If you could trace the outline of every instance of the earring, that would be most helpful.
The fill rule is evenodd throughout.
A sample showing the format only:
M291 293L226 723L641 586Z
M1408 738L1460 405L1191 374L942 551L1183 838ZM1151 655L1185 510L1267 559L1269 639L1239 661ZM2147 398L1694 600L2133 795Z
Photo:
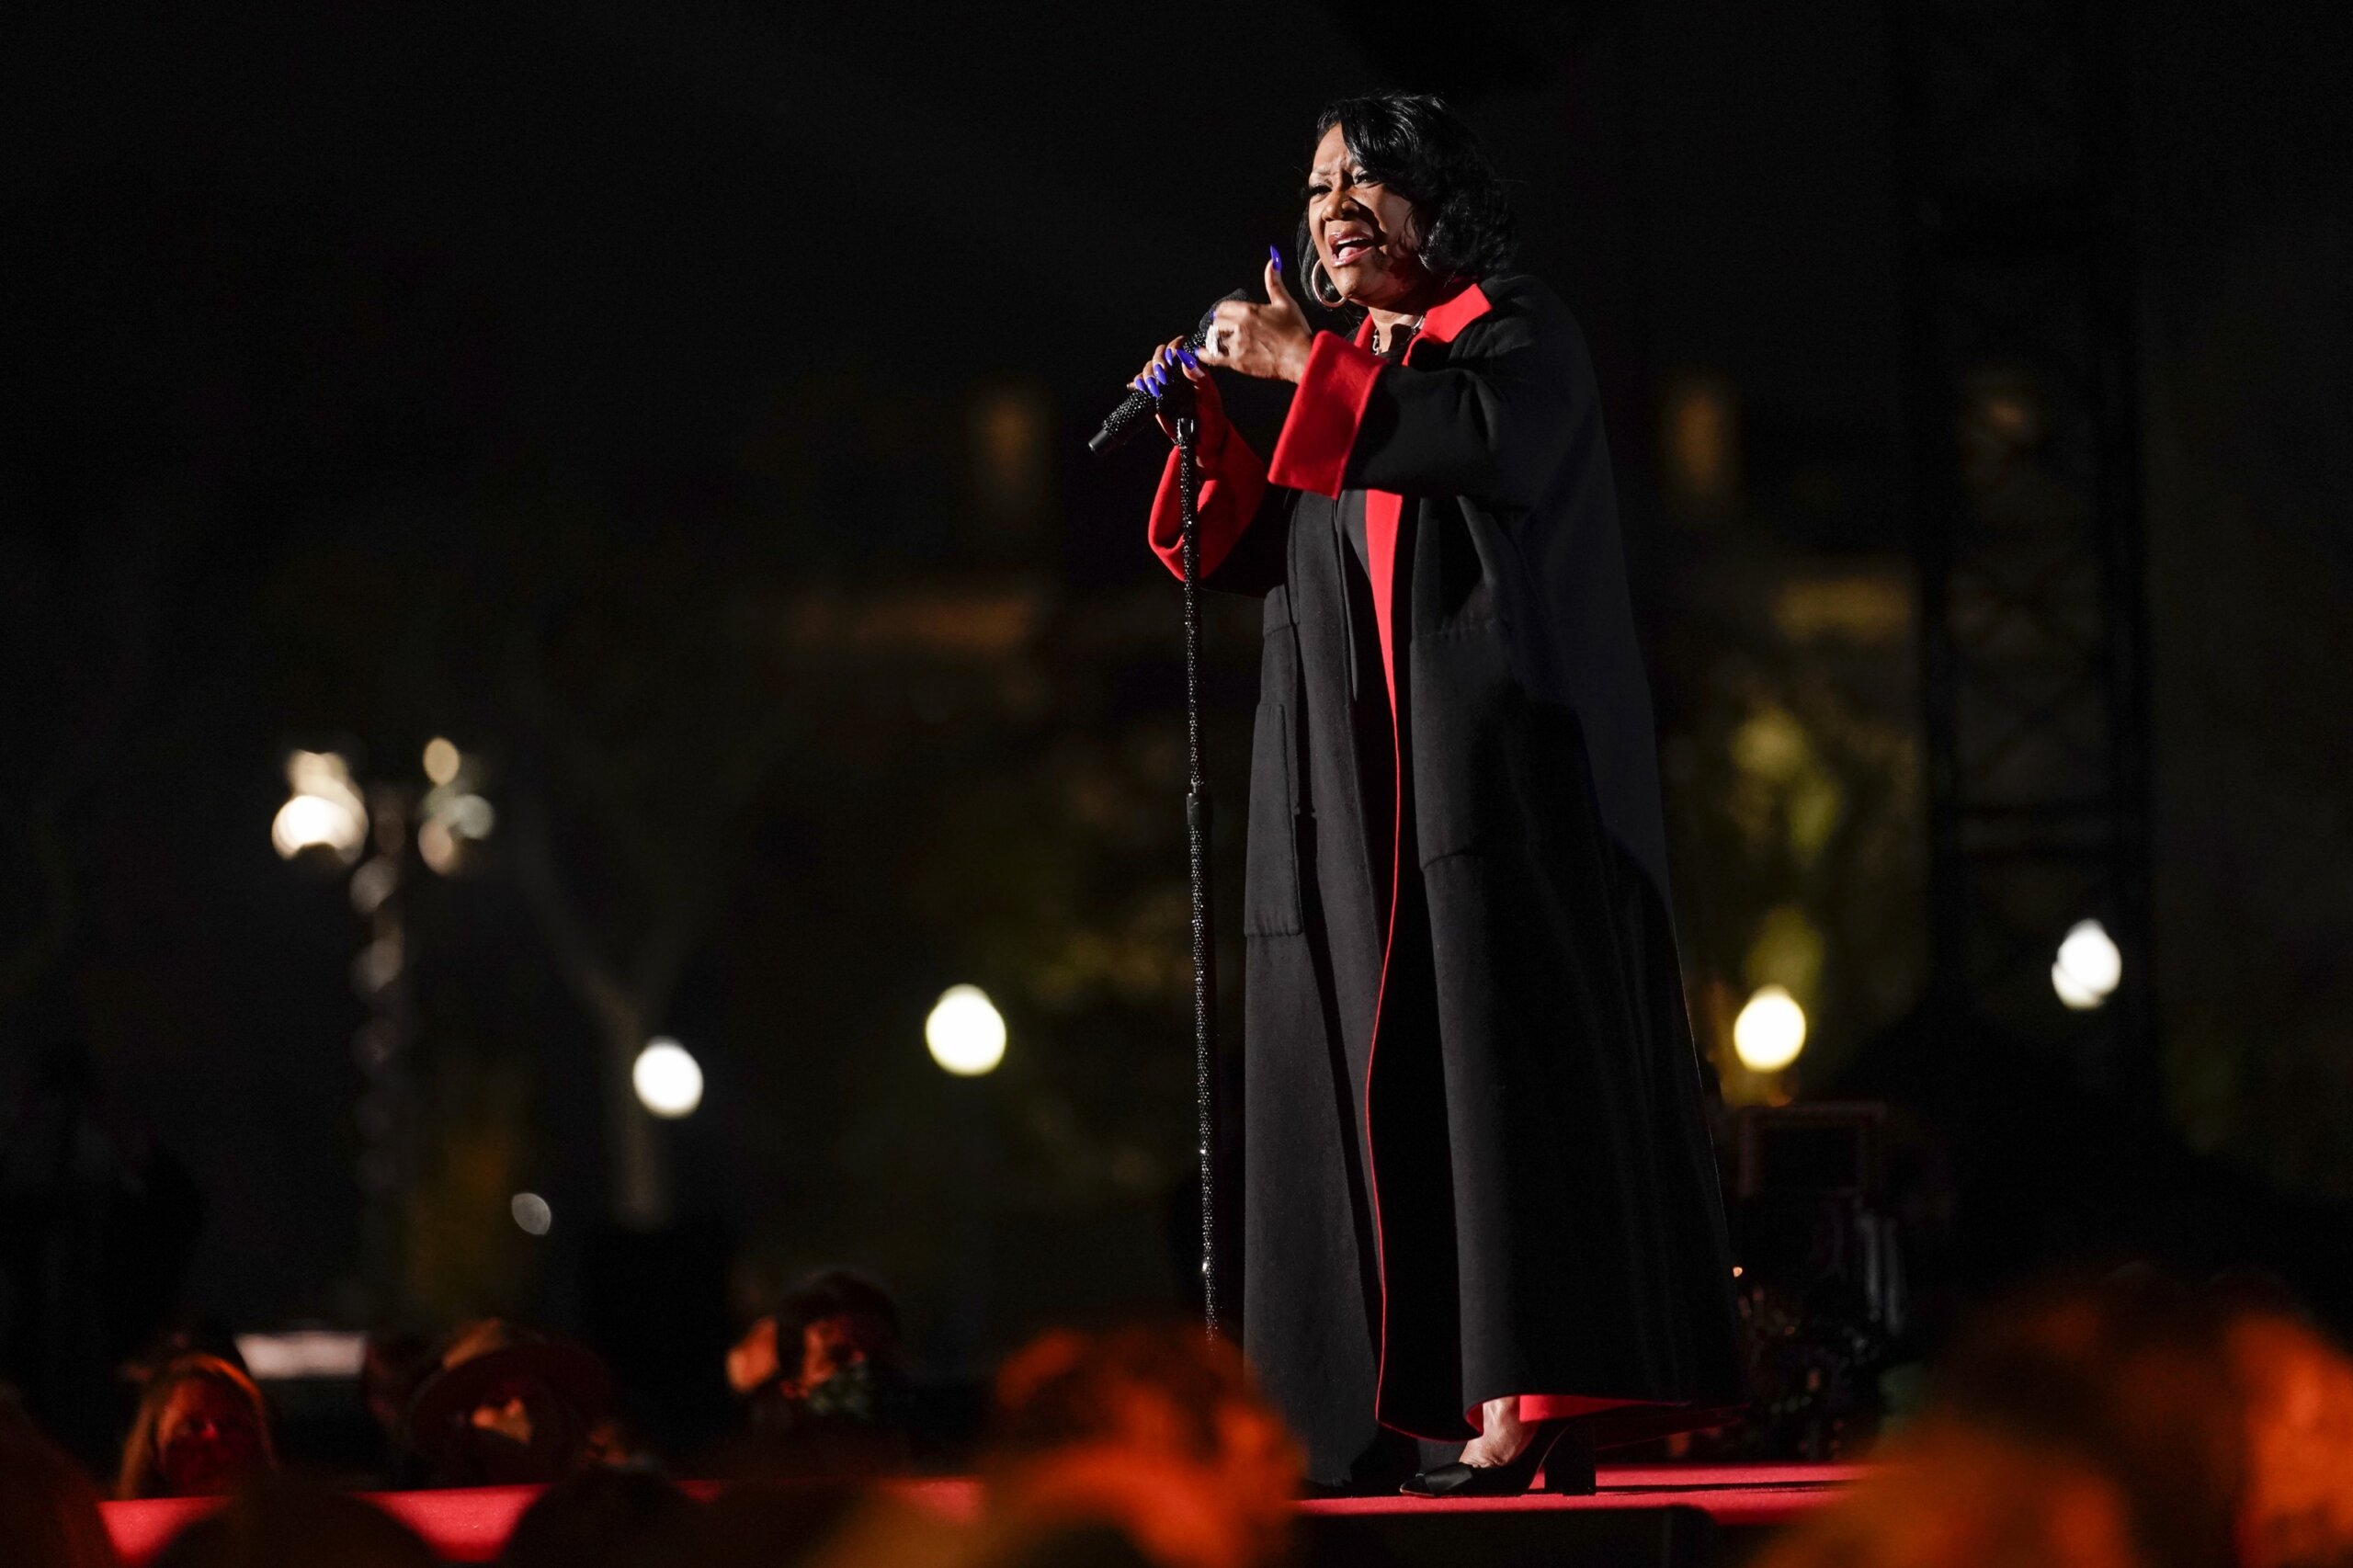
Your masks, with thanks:
M1309 262L1302 275L1302 280L1311 296L1325 309L1336 309L1345 302L1345 296L1324 268L1319 256L1311 250ZM1321 284L1330 283L1331 290L1328 297Z

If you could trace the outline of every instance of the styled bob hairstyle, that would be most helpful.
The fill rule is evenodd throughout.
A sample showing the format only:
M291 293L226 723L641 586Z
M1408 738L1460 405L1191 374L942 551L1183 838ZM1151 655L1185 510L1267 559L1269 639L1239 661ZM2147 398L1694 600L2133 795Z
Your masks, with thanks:
M1440 278L1475 280L1507 269L1515 253L1515 226L1505 185L1471 128L1441 97L1391 92L1339 99L1327 106L1317 118L1314 133L1317 142L1336 125L1341 126L1347 149L1368 176L1409 199L1414 212L1417 254L1426 267ZM1306 219L1302 215L1301 278L1315 257Z

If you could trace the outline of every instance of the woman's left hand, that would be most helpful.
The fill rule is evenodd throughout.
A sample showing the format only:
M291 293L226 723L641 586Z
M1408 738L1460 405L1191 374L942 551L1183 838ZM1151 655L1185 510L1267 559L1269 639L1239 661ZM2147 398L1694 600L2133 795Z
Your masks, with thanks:
M1200 362L1232 369L1251 377L1297 382L1304 373L1315 335L1300 306L1285 289L1279 261L1272 250L1264 273L1268 301L1263 306L1237 301L1223 301L1217 307L1205 347L1199 352Z

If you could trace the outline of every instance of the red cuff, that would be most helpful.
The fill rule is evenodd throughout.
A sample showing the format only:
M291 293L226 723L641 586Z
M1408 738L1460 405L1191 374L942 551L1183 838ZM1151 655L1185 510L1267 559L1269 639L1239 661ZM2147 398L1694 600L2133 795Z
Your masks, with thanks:
M1229 427L1220 444L1216 465L1199 464L1197 493L1199 576L1205 581L1226 558L1258 509L1267 482L1265 465L1249 444ZM1173 574L1183 578L1178 449L1171 449L1153 506L1148 532L1151 546Z
M1375 379L1390 363L1364 347L1326 331L1317 335L1268 470L1268 476L1279 484L1336 497L1343 488L1345 472Z

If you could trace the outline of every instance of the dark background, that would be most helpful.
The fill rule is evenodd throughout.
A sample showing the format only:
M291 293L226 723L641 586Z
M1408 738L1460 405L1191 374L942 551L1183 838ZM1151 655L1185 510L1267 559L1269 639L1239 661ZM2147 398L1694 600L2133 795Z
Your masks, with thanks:
M1176 594L1139 538L1154 459L1088 460L1082 440L1148 351L1291 238L1313 111L1338 93L1389 85L1453 93L1519 187L1527 265L1569 299L1596 349L1660 710L1694 1011L1738 1098L1828 1092L1918 996L1927 962L1892 61L1881 6L1659 2L1575 6L792 7L63 9L11 19L0 55L0 1106L21 1105L0 1153L16 1225L105 1237L117 1316L204 1312L242 1328L500 1309L578 1324L585 1248L620 1199L604 1093L616 1031L678 1035L709 1075L701 1110L654 1131L670 1218L716 1226L739 1310L813 1264L856 1262L901 1290L928 1365L972 1369L1039 1323L1180 1300L1190 1110ZM2294 1268L2353 1199L2353 728L2347 723L2353 231L2338 158L2349 128L2325 6L2165 4L2131 7L2126 34L2155 725L2157 972L2165 1115L2091 1201L2067 1144L2109 1136L2117 1117L2049 1062L1949 1115L1948 1137L2002 1142L2006 1186L1978 1214L2081 1205L2067 1247L2148 1235L2149 1167L2245 1216L2247 1260ZM414 1169L397 1192L392 1301L365 1257L354 960L368 936L339 880L271 850L289 746L340 745L365 779L421 785L419 748L445 733L479 759L500 826L460 876L418 875L407 901ZM1214 609L1211 733L1228 889L1236 886L1256 607ZM1787 975L1810 1005L1809 1052L1778 1085L1730 1072L1728 1018L1753 983ZM1012 1028L1002 1071L954 1082L923 1051L925 1011L952 982L987 986ZM1737 415L1730 505L1680 507L1666 411L1696 386ZM2038 1260L2039 1238L1961 1282L1973 1291ZM519 1189L552 1205L543 1239L509 1220ZM1245 418L1269 426L1281 400L1241 392ZM114 1192L60 1221L60 1192Z

